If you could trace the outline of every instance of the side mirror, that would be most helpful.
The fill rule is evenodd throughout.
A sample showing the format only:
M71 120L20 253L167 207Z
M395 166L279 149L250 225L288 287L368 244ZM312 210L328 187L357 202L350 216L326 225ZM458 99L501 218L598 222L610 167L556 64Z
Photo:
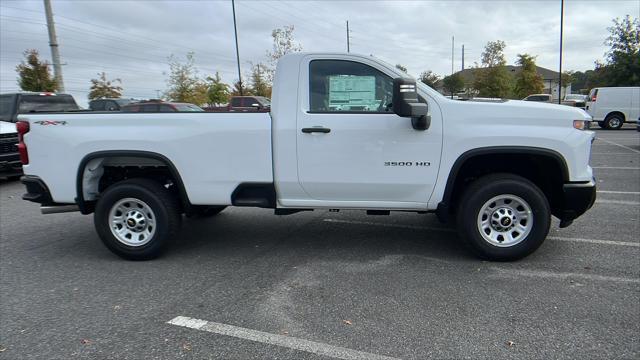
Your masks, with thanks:
M428 105L419 101L417 94L415 80L407 78L395 78L393 85L393 94L392 105L394 113L402 117L410 117L412 120L412 127L416 130L427 130L430 125L430 117L428 114Z
M257 109L260 109L261 107L261 105L257 103L254 103L250 106L255 108Z

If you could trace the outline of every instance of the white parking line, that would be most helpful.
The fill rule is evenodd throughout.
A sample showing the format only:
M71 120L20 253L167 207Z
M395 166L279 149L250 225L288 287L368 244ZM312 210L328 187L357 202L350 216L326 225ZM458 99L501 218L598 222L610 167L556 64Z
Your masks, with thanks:
M601 190L597 190L597 193L610 194L617 194L636 195L640 195L640 192L621 191L613 191Z
M542 270L535 270L519 269L499 267L491 267L490 269L496 272L495 276L504 278L505 277L516 277L520 276L531 277L549 278L554 279L561 279L565 280L569 278L574 278L599 281L608 282L633 283L640 283L640 278L632 278L612 276L578 273L565 273L553 272Z
M594 169L605 169L622 170L640 170L640 167L618 167L606 166L602 166L600 167L591 167Z
M606 204L625 205L636 206L640 205L640 202L635 201L619 200L597 199L599 200L596 200L596 204Z
M326 222L350 224L373 226L385 227L404 228L418 230L423 230L447 232L455 232L455 229L435 227L431 227L411 225L400 225L394 224L359 221L342 220L334 219L325 219L322 221ZM640 247L640 243L604 240L596 239L574 238L550 236L547 238L553 240L588 243L619 246Z
M640 243L632 242L615 241L607 240L592 239L576 238L561 237L551 236L546 237L552 240L562 241L575 242L581 242L597 244L609 245L613 245L633 247L640 247Z
M627 140L638 140L638 136L637 135L633 135L629 137L609 137L611 138L596 137L596 140L604 139L612 141Z
M396 358L364 352L350 349L283 335L279 335L241 327L181 316L178 316L168 322L168 324L189 328L261 343L278 346L329 357L348 360L365 360L369 359L378 360L400 360Z
M605 142L619 147L624 148L633 152L638 153L640 154L640 151L629 147L624 145L619 144L614 142L602 139L598 139ZM594 145L598 145L596 144L591 144Z
M626 152L622 153L618 153L612 152L613 153L601 152L603 153L592 152L591 155L628 155L639 156L633 153Z

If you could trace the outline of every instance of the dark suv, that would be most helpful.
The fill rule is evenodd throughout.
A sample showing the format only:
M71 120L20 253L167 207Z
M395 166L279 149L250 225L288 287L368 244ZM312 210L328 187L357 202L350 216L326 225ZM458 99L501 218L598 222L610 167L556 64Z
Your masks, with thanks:
M19 114L24 114L42 112L55 112L76 111L80 110L73 97L67 94L59 94L44 92L42 93L9 93L0 95L0 177L16 178L22 174L22 166L17 146L18 142L18 135L15 123Z
M41 112L57 112L76 111L80 109L71 95L67 94L59 94L45 92L41 93L12 93L0 95L0 121L16 122L18 114L23 114Z
M124 106L135 102L136 100L131 99L113 98L105 98L93 100L89 102L89 106L90 110L95 111L121 111L121 108Z

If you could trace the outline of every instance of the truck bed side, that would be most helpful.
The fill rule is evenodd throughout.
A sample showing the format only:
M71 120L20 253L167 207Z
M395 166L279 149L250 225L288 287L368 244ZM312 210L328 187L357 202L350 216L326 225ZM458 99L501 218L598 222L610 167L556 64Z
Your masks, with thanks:
M208 113L179 113L113 114L58 114L26 115L19 118L30 123L30 131L24 136L31 162L23 168L26 175L37 175L48 185L53 201L59 203L74 203L77 196L76 181L72 181L80 171L79 166L85 157L98 152L146 152L160 155L169 160L180 176L189 200L193 205L206 204L227 205L231 203L230 195L240 183L272 183L271 122L269 113L222 114Z

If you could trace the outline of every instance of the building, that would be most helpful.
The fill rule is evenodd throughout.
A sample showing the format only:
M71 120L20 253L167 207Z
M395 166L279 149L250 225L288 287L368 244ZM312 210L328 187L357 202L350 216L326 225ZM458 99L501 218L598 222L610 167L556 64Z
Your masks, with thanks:
M554 99L558 100L558 91L559 73L555 71L541 67L536 66L537 72L542 77L544 85L543 93L551 94ZM465 93L474 93L473 85L475 68L469 68L458 72L462 77L465 83ZM521 66L506 65L507 70L515 77L521 70ZM564 98L565 94L571 94L571 84L562 84L564 85L562 89L561 97ZM444 94L444 90L440 87L438 90Z

